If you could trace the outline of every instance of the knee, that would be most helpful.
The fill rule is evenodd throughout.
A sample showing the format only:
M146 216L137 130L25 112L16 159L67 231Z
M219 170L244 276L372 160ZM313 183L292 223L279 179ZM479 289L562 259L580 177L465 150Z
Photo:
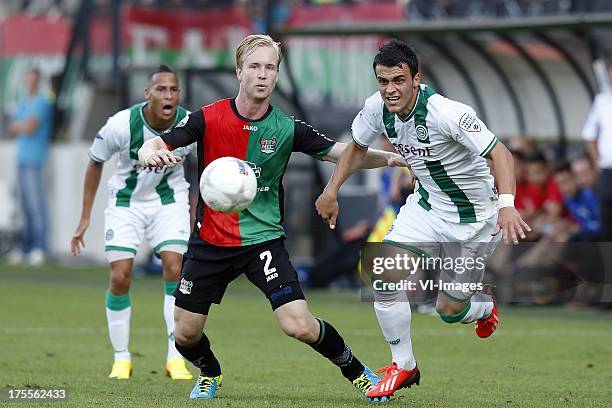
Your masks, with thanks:
M172 280L174 280L178 281L180 276L181 270L181 266L182 266L180 262L172 262L165 265L163 266L164 270L164 276L166 276Z
M305 343L312 343L316 342L318 338L318 334L315 328L319 326L316 320L313 323L314 318L309 319L307 318L292 318L286 320L281 324L281 328L286 335Z
M202 330L198 327L194 327L183 323L180 321L175 320L174 336L175 342L182 346L189 346L194 344L198 342L202 334Z
M128 268L120 267L112 267L111 270L110 286L111 290L114 294L124 294L128 292L131 282L131 272Z

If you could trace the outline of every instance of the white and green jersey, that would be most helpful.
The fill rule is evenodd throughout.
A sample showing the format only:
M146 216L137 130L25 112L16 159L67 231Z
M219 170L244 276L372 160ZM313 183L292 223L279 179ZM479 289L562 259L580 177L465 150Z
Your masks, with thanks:
M135 105L128 109L123 110L110 117L95 137L92 145L89 150L89 157L94 161L101 163L108 161L115 153L119 154L116 168L108 183L110 195L110 204L119 207L131 207L141 205L150 205L155 203L165 205L180 201L187 202L189 185L184 178L184 171L182 162L170 168L166 167L162 169L144 168L138 160L138 151L144 142L161 134L150 127L143 114L144 102ZM177 124L190 113L182 107L178 107L174 124ZM185 156L195 148L195 144L173 151L175 155Z
M497 212L497 196L494 186L494 181L485 158L498 142L497 137L488 130L483 122L479 120L471 107L436 94L431 88L425 85L420 85L416 103L412 111L405 119L388 111L381 96L378 92L367 99L364 107L354 120L352 126L353 139L361 146L371 146L379 136L384 133L400 154L407 160L418 179L415 194L419 195L419 205L444 220L459 223L471 223L486 220Z

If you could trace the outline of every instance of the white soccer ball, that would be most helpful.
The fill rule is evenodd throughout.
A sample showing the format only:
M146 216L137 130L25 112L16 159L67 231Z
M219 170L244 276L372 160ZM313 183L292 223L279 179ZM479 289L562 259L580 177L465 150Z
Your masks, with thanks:
M216 211L227 213L233 213L242 211L250 205L256 195L257 189L257 179L253 170L249 164L242 160L232 157L221 157L210 163L204 170L200 179L200 193L207 206Z

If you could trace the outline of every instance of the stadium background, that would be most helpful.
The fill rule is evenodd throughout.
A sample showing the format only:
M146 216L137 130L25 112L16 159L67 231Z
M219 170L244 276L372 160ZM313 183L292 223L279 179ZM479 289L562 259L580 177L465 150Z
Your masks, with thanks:
M445 96L471 105L492 131L508 144L529 139L544 153L550 167L562 159L572 160L584 153L580 132L595 93L609 88L603 60L611 54L612 3L598 0L373 0L335 1L263 0L259 1L167 0L6 0L0 6L0 197L0 256L11 251L19 225L19 210L13 187L19 180L14 159L14 142L8 137L7 124L19 98L25 93L24 76L28 68L37 67L42 71L43 85L56 101L54 140L45 176L50 219L48 264L36 270L27 267L15 268L0 262L0 277L8 287L26 287L37 280L43 295L57 273L58 282L74 279L104 288L103 213L107 198L106 183L114 164L108 163L96 198L85 253L76 259L69 255L69 243L80 213L84 170L88 160L87 150L94 135L110 114L141 99L148 71L164 62L179 72L183 105L191 109L236 93L233 48L246 33L269 32L283 43L285 58L273 103L307 121L335 140L348 140L350 123L365 99L377 89L370 65L378 45L391 36L405 39L414 46L420 58L423 80ZM301 272L332 258L344 269L355 270L354 250L344 244L365 239L386 198L380 193L387 180L375 171L357 173L342 190L340 231L330 233L314 212L314 201L333 167L295 154L285 175L287 246ZM507 299L518 304L570 303L569 307L536 316L594 321L588 339L610 333L609 316L576 313L575 308L611 300L610 295L581 301L558 295L564 290L562 283L549 284L559 272L554 270L533 290L540 295ZM533 313L527 308L515 320L515 327L527 331L541 327L521 319ZM354 287L356 272L321 286ZM585 340L578 328L574 328L566 350ZM142 248L138 260L143 270L150 271L148 249ZM553 338L563 332L565 326L547 325ZM348 302L355 298L350 291L336 296ZM95 334L104 342L103 321ZM514 264L509 260L502 267L514 272ZM370 329L376 329L374 320L368 319ZM110 344L100 348L110 355ZM322 304L330 300L321 294ZM102 296L97 307L102 311Z

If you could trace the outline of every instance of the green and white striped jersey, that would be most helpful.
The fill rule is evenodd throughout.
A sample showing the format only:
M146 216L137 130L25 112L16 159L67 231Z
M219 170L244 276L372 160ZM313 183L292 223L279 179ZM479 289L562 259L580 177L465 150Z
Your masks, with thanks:
M176 202L187 202L189 185L185 180L182 162L171 168L156 169L144 168L138 161L138 151L145 141L161 134L150 127L143 114L144 102L121 111L110 117L97 134L89 151L89 157L94 161L101 163L108 161L115 153L119 154L116 168L108 183L110 195L110 205L121 207L148 206L152 204L159 204L164 205ZM195 149L195 144L176 150L172 153L181 156L185 156ZM174 125L178 124L189 112L178 106Z
M419 195L419 205L444 220L459 223L471 223L488 219L497 212L497 195L494 185L494 181L485 158L499 141L478 118L472 108L464 104L454 101L437 94L428 85L420 85L416 104L406 119L388 111L379 92L366 99L365 105L353 121L352 131L355 142L363 146L370 146L383 132L411 166L418 180L415 193Z

